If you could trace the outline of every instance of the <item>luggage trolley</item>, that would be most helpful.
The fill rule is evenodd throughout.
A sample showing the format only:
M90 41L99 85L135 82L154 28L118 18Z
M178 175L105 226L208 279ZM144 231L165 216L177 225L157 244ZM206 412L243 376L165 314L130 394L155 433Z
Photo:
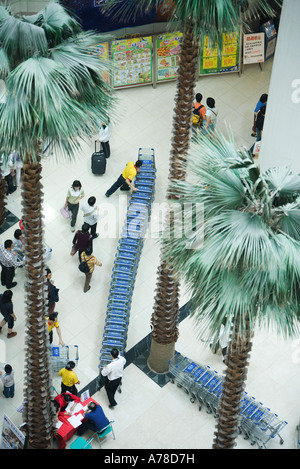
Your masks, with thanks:
M77 367L79 358L78 347L77 345L71 346L63 346L60 345L56 346L49 346L49 352L52 370L53 372L57 372L61 369L65 367L69 360L75 361L74 362Z

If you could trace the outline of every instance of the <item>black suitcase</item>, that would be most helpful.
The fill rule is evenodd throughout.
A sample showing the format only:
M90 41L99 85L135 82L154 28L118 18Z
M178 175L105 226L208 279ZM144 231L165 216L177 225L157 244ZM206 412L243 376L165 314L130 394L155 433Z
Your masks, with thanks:
M95 141L95 151L92 155L91 160L91 169L93 174L104 174L106 170L106 158L105 158L103 150L97 151L96 145L97 141Z

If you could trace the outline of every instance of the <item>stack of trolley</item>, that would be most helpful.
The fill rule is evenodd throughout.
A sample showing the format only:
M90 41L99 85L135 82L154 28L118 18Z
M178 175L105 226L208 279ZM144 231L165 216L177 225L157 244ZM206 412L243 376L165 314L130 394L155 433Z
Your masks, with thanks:
M170 373L172 376L171 382L176 382L178 387L183 388L190 397L191 402L198 401L200 411L204 405L207 412L217 418L220 401L222 393L224 377L208 366L199 365L176 351L174 356L170 361ZM251 445L257 444L259 448L266 448L266 444L271 440L278 436L281 445L284 442L279 433L287 424L287 422L279 419L277 414L273 412L246 392L244 392L240 408L240 419L239 432L243 435L244 439L249 440Z
M138 191L132 193L129 203L124 224L118 245L113 267L109 295L107 305L106 317L101 350L100 353L100 362L99 366L100 370L111 361L110 351L115 346L123 356L126 348L127 335L133 290L144 239L151 211L151 205L153 201L156 175L154 152L153 148L140 148L138 154L138 159L143 161L140 171L137 175L134 184Z

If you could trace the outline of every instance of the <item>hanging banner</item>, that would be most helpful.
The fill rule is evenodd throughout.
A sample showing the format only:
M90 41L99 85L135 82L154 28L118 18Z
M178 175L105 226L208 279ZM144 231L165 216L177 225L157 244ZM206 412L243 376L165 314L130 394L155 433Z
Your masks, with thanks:
M179 32L160 35L156 36L156 47L157 55L156 59L157 67L157 81L163 81L177 78L178 74L178 70L181 48L182 38L183 34Z
M1 449L23 449L25 442L25 436L11 420L4 414L3 420L1 440L1 446L0 444Z
M252 33L250 34L244 34L243 39L243 63L246 64L259 63L264 62L265 36L265 33Z
M200 75L204 75L218 73L235 72L239 72L239 59L240 55L239 34L235 33L227 34L227 33L222 35L222 51L220 51L217 43L212 47L209 43L207 35L204 42L204 44L200 50Z
M147 83L152 83L152 37L140 37L136 38L131 38L112 41L112 58L114 67L113 78L113 86L114 88Z

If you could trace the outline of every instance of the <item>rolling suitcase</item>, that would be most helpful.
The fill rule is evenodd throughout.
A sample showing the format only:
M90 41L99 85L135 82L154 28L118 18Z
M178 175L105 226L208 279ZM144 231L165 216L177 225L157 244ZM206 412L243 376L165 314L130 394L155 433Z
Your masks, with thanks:
M103 150L101 150L97 152L96 145L97 142L95 140L95 151L92 155L91 160L91 165L92 173L95 174L104 174L106 170L106 158L105 158Z

